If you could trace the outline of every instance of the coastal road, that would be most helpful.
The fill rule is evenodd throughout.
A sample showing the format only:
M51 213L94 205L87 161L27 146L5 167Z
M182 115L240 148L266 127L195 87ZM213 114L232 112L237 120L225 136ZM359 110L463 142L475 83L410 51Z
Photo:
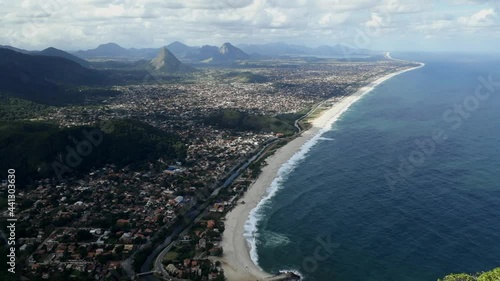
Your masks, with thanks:
M174 245L177 238L182 236L190 230L192 226L199 222L206 214L211 206L208 204L204 204L195 211L189 213L189 218L195 217L185 228L181 227L177 228L170 236L166 238L162 245L166 245L155 258L153 266L153 271L157 272L161 272L164 276L168 276L162 263L164 257ZM228 187L240 176L242 172L246 170L248 166L258 159L277 139L273 139L267 143L253 156L231 174L224 182L224 183L214 190L209 198L217 196L220 190ZM139 280L148 281L159 281L158 277L151 275L146 276L141 276ZM146 272L151 271L147 261L141 269L142 272Z
M166 238L162 245L166 245L159 253L154 261L153 271L158 272L165 276L169 276L162 263L164 257L172 248L176 239L186 234L190 230L192 226L199 222L203 218L210 208L210 205L203 205L195 211L190 213L191 216L193 213L198 214L195 219L190 222L182 231L178 228L170 236ZM222 188L226 188L232 184L234 180L238 178L248 167L251 164L255 161L261 158L262 155L280 139L276 138L269 141L253 156L249 159L240 167L234 171L231 175L223 184L213 191L210 197L215 197ZM295 120L294 125L298 130L295 136L297 136L301 134L303 130L299 124L300 121L308 117L313 113L321 106L332 99L328 99L319 103L306 114L299 119ZM150 275L146 276L140 277L141 280L154 281L160 280L155 276ZM146 272L150 270L150 261L147 261L141 269L142 272Z

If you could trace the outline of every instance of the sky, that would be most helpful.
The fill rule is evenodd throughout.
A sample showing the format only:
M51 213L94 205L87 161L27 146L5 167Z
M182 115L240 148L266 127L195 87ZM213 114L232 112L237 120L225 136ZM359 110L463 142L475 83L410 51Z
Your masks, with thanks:
M31 50L42 49L50 46L67 50L90 49L103 43L114 42L128 48L160 47L177 40L192 46L211 45L220 45L225 42L255 44L282 42L311 46L343 44L351 47L390 51L496 51L500 45L500 0L295 0L116 0L112 1L96 0L0 0L0 45L10 45Z

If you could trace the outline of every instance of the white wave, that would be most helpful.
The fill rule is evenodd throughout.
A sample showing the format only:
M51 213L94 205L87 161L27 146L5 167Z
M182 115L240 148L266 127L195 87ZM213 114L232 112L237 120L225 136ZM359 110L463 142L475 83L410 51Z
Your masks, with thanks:
M300 271L293 269L283 269L285 270L281 270L278 272L282 274L289 273L293 273L295 275L299 276L300 280L304 280L304 277Z
M339 118L355 101L359 100L359 98L353 100L353 102L347 105L341 112L327 122L326 126L322 128L319 132L304 144L278 171L277 177L273 181L268 189L266 194L263 198L250 213L248 219L245 223L244 228L244 236L250 248L250 256L255 265L260 268L258 264L258 257L256 244L259 236L257 225L262 218L262 209L269 200L273 198L276 194L283 186L283 182L285 182L291 172L293 172L300 162L305 159L307 154L310 150L320 139L324 133L328 132Z
M333 117L327 121L317 134L310 139L284 164L279 169L276 177L267 189L266 194L253 210L251 210L248 218L244 226L244 236L250 248L250 256L255 265L262 270L258 263L259 259L257 252L257 246L256 244L259 237L258 228L258 224L264 215L262 211L264 206L277 194L277 192L283 188L283 184L291 173L306 157L311 148L319 142L324 134L332 129L333 124L341 117L343 113L347 111L349 107L376 88L380 84L389 79L405 72L423 67L425 64L422 63L419 67L412 68L388 75L380 80L378 83L372 83L368 86L361 88L359 93L353 94L353 99Z
M269 248L273 248L286 245L290 243L291 242L289 238L286 235L275 232L269 231L265 231L263 234L263 240L265 240L265 242L264 246Z
M331 138L325 137L320 137L319 140L329 141L333 141L335 139Z

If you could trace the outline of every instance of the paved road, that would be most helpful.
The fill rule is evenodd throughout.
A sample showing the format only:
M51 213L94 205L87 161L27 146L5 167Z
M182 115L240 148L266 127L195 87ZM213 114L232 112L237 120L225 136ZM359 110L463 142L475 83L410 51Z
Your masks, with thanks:
M178 227L169 237L167 237L161 245L155 249L141 268L141 272L147 272L151 271L151 257L157 256L154 262L153 271L160 272L165 276L169 276L168 275L162 263L164 256L168 253L175 243L174 243L177 238L186 234L190 230L192 226L199 222L205 215L211 206L207 204L204 204L195 211L191 211L188 218L197 217L189 223L185 228L182 226ZM217 196L220 190L229 186L240 176L242 172L246 170L250 164L259 159L268 149L271 146L279 140L278 137L267 142L254 156L249 159L228 177L223 184L213 191L210 197L214 197ZM301 133L303 129L299 126L299 121L309 116L318 108L326 102L330 100L329 99L319 103L305 115L295 121L294 125L298 130L297 134ZM159 281L160 279L152 274L147 276L141 276L139 280L148 281ZM162 250L156 256L157 249L162 249ZM207 200L208 203L211 200ZM277 278L272 280L278 280Z

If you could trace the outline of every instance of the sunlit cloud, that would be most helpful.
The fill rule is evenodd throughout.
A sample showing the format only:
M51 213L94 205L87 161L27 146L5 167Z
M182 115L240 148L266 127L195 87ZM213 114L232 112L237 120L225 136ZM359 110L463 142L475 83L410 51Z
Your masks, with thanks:
M428 41L447 38L461 42L474 40L474 32L498 37L500 23L497 14L497 1L481 0L408 1L398 0L202 0L117 0L113 1L97 0L50 0L44 1L25 0L21 1L0 1L0 44L8 44L26 48L37 49L53 46L68 49L92 48L102 43L115 42L127 47L158 47L179 40L191 45L213 44L218 45L228 41L235 43L261 43L282 41L313 46L325 44L350 44L360 32L372 31L368 47L374 49L387 49L394 48L409 49L416 44L411 40ZM394 38L407 38L407 42L400 39L397 45Z

